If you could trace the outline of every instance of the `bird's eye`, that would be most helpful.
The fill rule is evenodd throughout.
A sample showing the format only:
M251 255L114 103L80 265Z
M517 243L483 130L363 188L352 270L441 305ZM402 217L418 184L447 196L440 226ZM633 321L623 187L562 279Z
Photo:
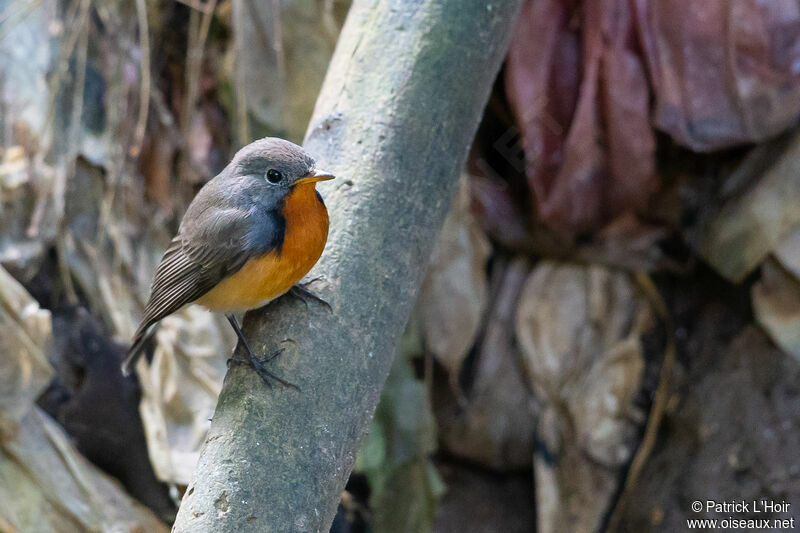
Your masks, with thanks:
M277 170L273 169L269 169L267 173L267 179L272 183L276 183L280 182L283 178L283 176L281 172Z

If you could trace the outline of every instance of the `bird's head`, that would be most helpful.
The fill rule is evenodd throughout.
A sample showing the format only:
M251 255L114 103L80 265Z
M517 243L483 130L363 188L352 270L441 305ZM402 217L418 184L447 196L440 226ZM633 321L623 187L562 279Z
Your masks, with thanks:
M335 179L331 173L317 169L314 159L301 147L283 139L268 137L252 142L238 151L231 162L229 170L233 177L246 182L248 189L264 200L283 198L294 188L307 185L313 186L317 182Z

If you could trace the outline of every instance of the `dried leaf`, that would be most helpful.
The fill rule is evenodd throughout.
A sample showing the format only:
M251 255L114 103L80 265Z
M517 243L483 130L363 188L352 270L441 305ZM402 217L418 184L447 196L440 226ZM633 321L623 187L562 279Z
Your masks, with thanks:
M93 314L101 319L120 340L128 342L136 328L140 317L143 301L140 295L149 289L150 279L141 282L132 276L128 267L133 261L134 248L140 259L163 253L162 243L169 240L164 228L146 233L147 238L134 245L128 220L118 217L111 217L99 232L99 226L105 195L105 182L100 168L81 161L76 166L76 173L69 182L66 197L65 228L62 250L65 261L79 287L88 300Z
M30 130L39 134L46 126L49 94L46 90L51 64L56 57L56 48L54 40L47 37L58 24L58 13L55 0L44 0L37 8L23 4L3 3L3 28L0 34L0 108L4 109L0 117L0 124L3 132L10 132L14 124L26 124Z
M792 273L796 278L800 279L800 231L796 231L783 241L775 251L776 258L781 262L782 266Z
M578 262L582 262L600 264L632 270L650 271L660 269L676 269L680 266L662 253L657 244L669 234L668 230L664 227L648 225L641 222L635 215L629 213L613 220L594 234L591 240L577 246L572 257Z
M152 362L148 365L142 360L137 368L142 388L142 400L140 406L151 462L158 478L164 481L188 485L209 427L226 370L225 354L230 353L235 343L235 336L223 318L212 314L196 306L189 306L163 320L155 338L157 344Z
M169 529L149 511L126 494L118 484L87 461L72 448L68 437L59 426L37 408L32 408L21 421L18 434L12 439L0 444L0 513L0 525L6 531L56 531L66 533L133 531L165 532Z
M570 21L580 14L581 7L549 0L540 2L530 1L525 4L510 48L506 73L506 92L524 139L527 165L526 173L543 221L556 228L589 229L626 211L641 209L658 184L654 163L655 141L649 122L649 91L642 61L631 38L635 22L627 0L607 0L582 4L584 20L580 33L573 29ZM579 38L583 43L582 52L578 47Z
M800 133L796 133L788 147L752 188L728 201L710 223L699 244L699 253L721 274L733 282L740 282L771 252L800 228Z
M655 125L670 134L675 141L695 151L709 151L744 143L762 141L781 132L793 123L800 112L800 71L796 67L800 57L800 12L794 0L763 2L752 0L732 2L724 0L708 0L690 7L670 0L635 0L640 39L643 46L655 95Z
M494 266L501 285L489 315L486 331L477 350L473 383L464 400L442 392L436 406L442 443L449 453L496 470L512 470L529 467L532 461L535 427L535 408L519 364L519 354L513 341L513 316L519 294L529 268L526 260L517 257L505 268Z
M32 153L28 153L20 146L12 146L4 151L0 166L0 228L0 264L13 271L20 279L31 279L39 268L45 251L56 235L57 217L53 212L50 191L54 177L54 169Z
M235 72L238 106L246 106L246 110L234 114L244 123L242 114L246 114L253 123L243 142L269 134L277 135L299 142L302 138L324 77L341 25L341 21L349 6L349 2L326 3L326 7L321 9L319 4L299 1L271 2L251 2L243 0L233 0Z
M166 127L160 126L159 130L153 133L145 140L139 160L139 165L145 180L145 191L148 198L155 203L166 213L171 213L174 206L170 185L173 169L174 159L178 148L175 141L167 134ZM200 121L200 116L196 114L195 119Z
M483 231L498 243L512 250L525 251L530 248L530 235L526 224L527 216L517 204L511 191L503 181L488 178L478 175L474 175L469 177L472 202L472 210Z
M457 381L463 361L474 342L487 301L486 265L490 250L490 244L471 214L469 208L469 192L467 180L462 179L459 191L432 252L426 277L420 289L417 301L417 308L426 349L448 370L453 384Z
M617 488L619 471L631 455L642 416L631 402L640 388L643 363L640 336L649 318L649 312L627 275L596 266L587 267L544 262L536 267L525 283L517 311L516 332L526 363L529 381L543 407L538 430L543 449L534 456L539 530L544 532L593 531L597 529Z
M773 260L768 260L763 265L761 279L752 287L752 300L754 313L759 323L782 350L800 360L800 280L792 276Z
M38 304L16 280L4 269L0 266L0 355L0 436L2 442L2 433L13 433L17 423L29 412L35 400L50 381L54 371L46 358L52 339L51 312L40 308Z
M601 91L601 112L605 125L609 179L606 193L612 217L627 210L640 210L644 208L650 195L657 190L659 184L655 166L655 153L656 143L650 122L650 91L643 61L634 42L633 15L626 0L605 2L602 13L587 13L587 21L594 20L594 15L604 21L603 34L596 37L607 43L603 52L600 77ZM586 5L591 9L594 3L590 2Z

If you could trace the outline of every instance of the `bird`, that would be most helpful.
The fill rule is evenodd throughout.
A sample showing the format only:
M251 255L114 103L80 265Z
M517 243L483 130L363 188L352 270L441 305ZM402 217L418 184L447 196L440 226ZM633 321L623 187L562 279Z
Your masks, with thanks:
M335 179L331 173L317 169L315 160L300 146L280 138L268 137L253 142L240 149L226 167L200 189L189 205L175 235L157 267L142 318L122 367L123 374L128 375L141 354L143 346L159 321L190 303L196 303L212 311L224 313L249 356L249 360L230 359L237 362L250 364L268 385L270 377L287 386L295 386L265 369L265 365L271 358L259 358L252 351L233 313L261 307L291 290L304 300L311 298L329 304L298 283L320 258L327 240L329 225L328 213L322 197L316 189L317 182Z

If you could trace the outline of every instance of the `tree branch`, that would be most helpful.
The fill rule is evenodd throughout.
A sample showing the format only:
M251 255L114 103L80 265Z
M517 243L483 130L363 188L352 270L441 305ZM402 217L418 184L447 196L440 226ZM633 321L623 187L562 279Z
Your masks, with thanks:
M331 230L327 248L311 276L323 278L311 288L330 302L334 310L287 296L245 317L244 330L255 350L269 353L282 346L286 351L271 364L273 371L299 386L303 392L281 387L266 388L254 371L238 365L229 370L200 461L180 509L173 531L327 531L379 396L424 273L430 250L447 210L485 103L506 49L521 0L494 2L473 0L355 1L340 37L307 134L306 148L317 157L320 167L335 172L338 180L320 187L331 213Z

